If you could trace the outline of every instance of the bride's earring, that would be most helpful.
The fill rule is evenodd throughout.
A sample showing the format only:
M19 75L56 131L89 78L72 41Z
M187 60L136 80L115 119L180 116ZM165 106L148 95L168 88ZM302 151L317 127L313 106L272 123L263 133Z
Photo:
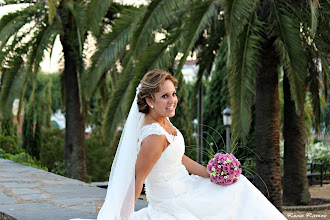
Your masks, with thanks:
M153 105L150 106L153 110L154 106Z

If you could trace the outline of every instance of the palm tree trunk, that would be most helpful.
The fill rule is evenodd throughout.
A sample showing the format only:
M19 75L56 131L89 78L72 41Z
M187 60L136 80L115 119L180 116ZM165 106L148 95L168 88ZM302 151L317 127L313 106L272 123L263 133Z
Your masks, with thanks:
M71 13L66 10L62 9L64 13L66 12L68 17L63 25L63 33L61 36L61 41L63 48L65 62L64 73L65 101L66 109L65 113L66 117L66 130L65 139L64 162L65 160L69 178L70 177L85 181L86 179L86 163L85 140L85 122L84 111L82 110L82 103L80 103L79 92L79 85L78 76L80 73L80 65L82 62L82 58L79 53L79 43L77 35L77 27L74 19Z
M304 94L302 94L302 103L300 116L296 113L294 101L291 99L290 86L288 79L285 74L283 83L284 93L284 163L284 170L283 193L283 203L286 205L294 205L307 204L310 202L311 198L309 191L306 170L305 144L306 138L305 129L304 98Z
M274 56L274 49L270 40L268 44L264 46L262 56L261 67L256 80L256 113L255 126L256 152L260 159L257 158L256 163L256 172L261 178L256 177L256 187L280 210L282 209L281 180L280 157L279 141L280 119L280 110L278 86L278 72L277 68L278 64L278 58ZM265 185L266 183L269 193L269 197Z

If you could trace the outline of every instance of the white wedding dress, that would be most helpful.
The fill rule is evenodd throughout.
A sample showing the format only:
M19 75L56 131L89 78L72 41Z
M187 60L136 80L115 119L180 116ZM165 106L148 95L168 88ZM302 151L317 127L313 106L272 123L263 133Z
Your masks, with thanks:
M170 145L164 151L145 181L145 188L147 199L149 203L147 207L131 214L129 219L132 220L277 220L286 219L262 194L245 176L240 175L238 182L228 186L222 186L212 183L210 179L201 177L194 175L189 175L185 167L182 163L182 160L185 150L184 138L178 129L176 137L168 133L157 123L146 125L141 128L138 144L139 148L143 139L150 135L165 135Z

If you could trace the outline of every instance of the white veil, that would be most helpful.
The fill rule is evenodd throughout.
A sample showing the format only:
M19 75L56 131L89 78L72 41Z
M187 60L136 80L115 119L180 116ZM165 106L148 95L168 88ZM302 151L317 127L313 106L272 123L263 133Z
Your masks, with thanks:
M138 150L138 138L145 114L138 112L137 97L140 86L138 86L136 92L135 98L133 102L123 130L114 160L111 169L107 191L106 199L97 217L97 220L127 220L132 212L134 211L135 195L135 166Z

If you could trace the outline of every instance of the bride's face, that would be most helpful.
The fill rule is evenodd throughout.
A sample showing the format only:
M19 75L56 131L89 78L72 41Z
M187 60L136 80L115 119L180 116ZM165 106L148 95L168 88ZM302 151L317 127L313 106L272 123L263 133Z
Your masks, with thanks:
M178 99L177 99L175 86L171 80L165 80L161 85L161 90L158 92L154 94L154 100L151 101L153 106L155 107L151 110L154 110L159 116L168 117L173 117L175 114L175 110L177 105Z

